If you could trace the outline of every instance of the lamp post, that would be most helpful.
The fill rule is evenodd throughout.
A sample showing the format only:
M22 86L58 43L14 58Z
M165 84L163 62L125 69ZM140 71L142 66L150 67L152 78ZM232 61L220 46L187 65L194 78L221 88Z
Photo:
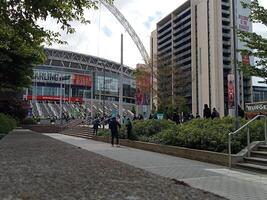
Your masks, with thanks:
M105 99L106 95L105 97L106 92L105 89L106 91L105 82L106 70L105 63L104 66L104 73L103 88L103 130L105 127L105 122L104 124L105 118Z
M93 86L94 88L93 79L93 72L92 74L92 80L91 84L92 82L91 89L91 103L90 107L91 111L91 122L93 119Z
M121 119L122 119L123 111L122 105L123 99L123 85L122 80L123 64L123 34L121 34L121 67L119 79L119 114Z
M237 95L239 85L238 84L238 79L237 62L236 64L237 58L236 51L237 47L236 32L236 8L235 1L237 0L232 0L232 11L233 29L233 47L234 53L233 57L234 61L234 73L235 91L235 97L234 95L235 101L235 129L237 130L239 128L238 111L238 93Z
M69 80L70 79L70 75L68 75L62 76L61 74L60 79L60 123L62 126L62 110L63 112L62 98L63 94L62 96L63 82L61 81Z

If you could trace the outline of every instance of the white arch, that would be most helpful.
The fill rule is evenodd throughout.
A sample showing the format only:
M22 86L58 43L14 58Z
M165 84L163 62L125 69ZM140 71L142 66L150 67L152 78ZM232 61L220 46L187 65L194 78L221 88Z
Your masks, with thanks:
M143 44L135 31L130 24L122 14L114 5L109 3L105 0L99 0L116 18L122 25L126 30L131 37L134 42L136 45L139 51L140 52L143 59L146 64L149 64L150 58L149 60L149 56Z

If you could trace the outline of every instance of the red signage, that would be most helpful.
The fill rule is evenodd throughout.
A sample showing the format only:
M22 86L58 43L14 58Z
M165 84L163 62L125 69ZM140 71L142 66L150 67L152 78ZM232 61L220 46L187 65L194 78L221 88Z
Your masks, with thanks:
M242 58L242 63L245 65L250 65L250 60L249 55L243 55Z
M228 107L229 109L234 107L234 101L235 91L234 78L234 74L228 74Z
M38 96L37 95L36 100L44 101L46 100L53 101L60 101L60 96ZM62 97L62 101L80 102L83 102L83 98L77 97ZM31 95L29 96L27 96L27 100L31 100L34 98Z
M86 75L74 74L73 75L72 80L72 84L75 85L82 86L91 87L92 85L92 81L91 76Z
M152 85L151 84L151 77L150 73L141 69L142 71L141 70L137 76L136 74L136 101L137 105L149 105L150 101L150 93Z

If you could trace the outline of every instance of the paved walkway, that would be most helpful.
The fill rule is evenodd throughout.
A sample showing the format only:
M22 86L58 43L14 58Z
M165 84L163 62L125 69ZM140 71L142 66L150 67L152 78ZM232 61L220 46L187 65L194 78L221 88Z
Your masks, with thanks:
M95 141L57 134L47 134L51 137L101 155L119 161L126 163L133 166L164 177L172 178L183 181L194 187L234 200L267 200L267 176L240 170L229 170L223 167L206 163L175 157L157 153L124 147L117 148L105 143Z
M86 150L46 136L29 131L21 130L16 130L0 140L0 200L7 200L90 200L223 200L224 198L191 187L181 182L176 181L153 174L146 171ZM90 144L90 141L56 135L52 136L63 140L81 143L85 146L91 146L93 151L101 148L108 149L108 145L103 144L97 145ZM118 153L124 148L120 149L113 149L113 153Z

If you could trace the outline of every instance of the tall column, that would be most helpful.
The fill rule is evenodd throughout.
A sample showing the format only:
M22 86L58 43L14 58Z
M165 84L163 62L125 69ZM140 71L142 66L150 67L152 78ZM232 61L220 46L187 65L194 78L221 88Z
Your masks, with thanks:
M123 82L122 78L123 66L123 34L121 34L121 68L120 72L119 85L119 114L121 118L123 114L122 101L123 103L123 85L122 80Z

